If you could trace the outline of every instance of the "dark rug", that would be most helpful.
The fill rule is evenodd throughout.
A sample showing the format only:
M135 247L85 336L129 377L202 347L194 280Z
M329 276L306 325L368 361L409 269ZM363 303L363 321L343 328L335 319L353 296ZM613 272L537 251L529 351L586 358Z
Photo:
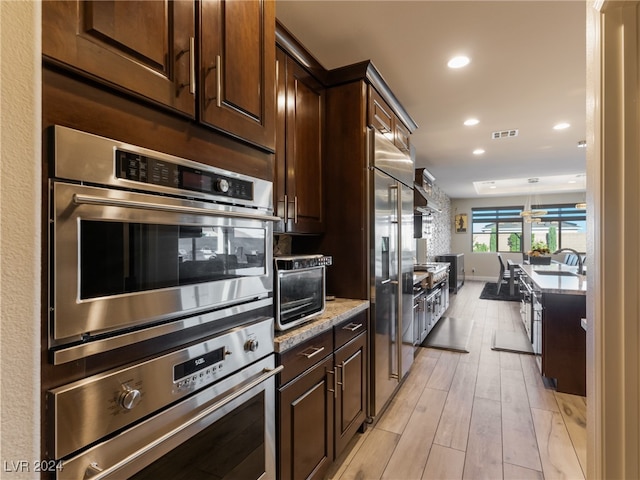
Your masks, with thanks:
M534 354L532 346L523 327L514 331L500 330L494 330L492 342L492 350L504 351L516 353Z
M465 353L469 353L468 345L473 324L473 320L462 320L451 317L442 317L428 335L421 345L423 347L433 348Z
M520 301L520 297L519 294L512 296L509 295L509 288L508 284L503 284L500 290L500 294L497 294L497 283L491 283L489 282L485 284L480 296L480 299L496 300L507 301Z

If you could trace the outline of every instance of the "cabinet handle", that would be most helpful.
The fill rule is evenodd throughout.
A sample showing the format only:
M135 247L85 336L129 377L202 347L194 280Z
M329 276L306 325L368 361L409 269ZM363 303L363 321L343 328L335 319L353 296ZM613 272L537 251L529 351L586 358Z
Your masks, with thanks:
M384 120L376 113L375 112L374 117L379 123L380 124L379 131L384 134L391 133L391 129L386 127L385 124Z
M350 323L342 328L345 330L348 330L352 332L358 330L358 329L363 327L363 326L362 322L361 324Z
M216 90L216 103L217 107L221 107L221 98L222 86L221 84L222 80L221 67L222 69L221 60L221 56L217 54L216 59L216 85L217 83Z
M341 380L336 383L341 386L341 391L344 392L345 388L344 369L344 362L340 363L342 364L336 366L336 369L340 371L340 376ZM336 374L336 380L337 378L337 372Z
M320 347L310 347L311 352L304 351L299 354L300 355L304 356L308 359L312 358L319 354L321 352L325 350L324 346Z
M190 37L189 41L189 45L188 49L184 49L177 53L176 58L180 58L183 55L189 53L189 78L187 83L180 83L179 88L180 90L185 87L189 87L189 91L192 95L196 93L196 82L195 59L195 37Z
M336 370L335 368L327 372L327 374L329 374L333 376L333 389L329 388L327 384L327 391L331 393L333 393L334 398L337 398L337 375Z
M285 224L288 220L288 196L286 193L284 196L284 218Z
M189 73L190 77L189 84L189 90L191 94L196 94L196 82L195 47L195 37L190 37L189 54L189 66L190 68Z
M294 223L297 224L298 222L298 199L296 194L294 197Z

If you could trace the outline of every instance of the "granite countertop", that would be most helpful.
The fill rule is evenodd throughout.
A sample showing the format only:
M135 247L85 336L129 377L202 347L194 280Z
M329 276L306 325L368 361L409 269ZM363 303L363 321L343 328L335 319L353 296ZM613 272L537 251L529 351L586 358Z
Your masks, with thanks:
M414 271L413 278L413 285L417 284L421 282L430 276L430 272Z
M310 338L330 329L335 325L365 310L369 307L369 301L352 299L337 298L334 300L326 302L325 311L320 316L316 317L308 322L288 330L275 332L274 347L276 353L281 353L301 343Z
M574 275L552 274L555 272L569 272L575 274L578 268L574 266L570 266L560 263L553 263L550 265L520 265L520 267L526 274L540 289L544 293L586 295L587 285L587 280L585 275ZM540 271L549 272L549 274L545 274L535 273Z

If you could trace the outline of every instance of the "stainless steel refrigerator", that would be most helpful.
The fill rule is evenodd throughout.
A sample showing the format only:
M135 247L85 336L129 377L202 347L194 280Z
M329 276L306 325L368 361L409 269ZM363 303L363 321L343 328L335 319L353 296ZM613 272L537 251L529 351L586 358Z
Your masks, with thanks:
M371 327L370 342L371 395L370 415L377 416L410 368L414 357L413 334L413 268L415 253L415 244L413 234L413 192L414 164L409 154L401 151L384 135L371 128L368 133L369 165L370 223L371 227L370 246Z

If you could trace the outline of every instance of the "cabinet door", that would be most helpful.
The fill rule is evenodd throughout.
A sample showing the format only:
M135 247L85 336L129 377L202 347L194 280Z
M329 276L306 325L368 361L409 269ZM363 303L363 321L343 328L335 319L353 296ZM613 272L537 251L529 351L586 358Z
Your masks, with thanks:
M278 214L283 219L284 231L292 233L320 233L324 232L322 174L323 136L325 90L321 84L294 60L279 50L278 59L278 125L276 155L276 196L275 201Z
M239 138L273 151L275 146L275 2L271 0L202 0L199 30L200 46L200 77L202 87L199 100L201 121Z
M382 133L391 135L393 131L393 112L382 97L373 87L369 87L369 103L368 124L372 126Z
M366 412L366 334L361 334L349 343L335 352L334 359L338 384L335 413L335 456L339 455L365 420Z
M398 118L394 117L393 127L394 129L394 143L401 151L409 153L410 151L410 132Z
M279 479L284 480L298 480L312 478L322 478L333 459L333 407L335 386L333 364L333 355L328 358L279 390L280 433L278 453Z
M160 1L134 1L101 0L97 1L42 1L42 47L45 60L68 67L114 87L143 97L193 117L195 113L195 70L194 31L195 25L194 2L190 0Z

